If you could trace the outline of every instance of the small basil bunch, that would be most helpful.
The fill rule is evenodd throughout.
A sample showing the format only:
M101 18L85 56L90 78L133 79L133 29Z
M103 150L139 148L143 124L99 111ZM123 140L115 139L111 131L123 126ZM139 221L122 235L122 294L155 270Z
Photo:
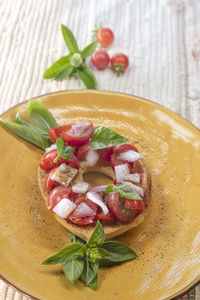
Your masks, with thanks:
M82 81L87 89L98 89L98 84L94 75L85 63L87 57L91 56L97 47L98 41L93 42L86 47L81 51L78 46L77 42L73 34L69 28L65 25L61 25L61 29L63 37L69 51L69 55L62 57L58 60L49 68L45 72L43 76L45 79L49 79L62 80L71 75L77 72L79 77Z
M96 226L87 243L80 238L70 233L67 234L70 239L72 244L67 246L57 253L44 261L43 264L47 265L62 264L63 271L67 278L73 283L80 279L86 286L88 286L96 291L98 284L98 276L99 262L102 260L107 260L116 263L122 262L133 259L137 258L137 255L134 251L124 244L116 241L105 241L105 236L103 227L98 220Z

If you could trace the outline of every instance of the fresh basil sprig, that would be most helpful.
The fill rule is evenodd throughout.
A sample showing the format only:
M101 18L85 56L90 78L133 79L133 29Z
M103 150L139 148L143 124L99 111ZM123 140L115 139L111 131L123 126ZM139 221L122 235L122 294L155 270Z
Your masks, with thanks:
M124 143L128 141L128 139L118 134L112 130L102 126L96 126L94 130L94 133L91 140L90 141L90 145L91 149L96 150L106 148L119 144Z
M97 289L98 283L98 275L99 263L103 260L108 260L114 263L118 262L122 262L133 259L137 258L137 255L134 251L124 244L119 242L113 241L105 241L105 235L103 227L98 220L96 226L91 236L87 242L85 242L81 239L71 233L68 233L68 237L69 237L72 244L69 245L54 255L45 260L42 264L49 265L58 264L63 263L62 267L65 274L68 279L73 283L79 279L87 286L95 290Z
M56 158L55 157L54 162L57 162L58 158L61 157L65 159L69 159L71 158L73 153L73 149L72 147L65 144L61 138L57 138L56 141L57 150L58 154Z
M132 188L125 184L121 184L117 185L111 184L112 185L108 185L105 191L106 194L109 194L111 192L118 192L121 198L126 198L136 200L143 200L136 191L135 192Z
M77 72L80 78L83 82L87 89L98 89L98 84L94 75L90 69L89 69L85 63L86 58L92 55L96 48L98 43L98 41L93 42L86 47L81 51L79 50L77 42L71 30L65 25L61 25L62 34L70 54L62 57L54 63L53 63L51 67L46 70L43 76L45 79L49 79L62 80L71 75Z
M44 149L50 146L50 137L48 134L48 130L57 126L56 121L50 112L41 102L34 100L29 100L28 114L33 123L32 124L20 117L19 111L16 115L15 122L11 122L0 118L0 120L7 128L17 135L26 140L43 149Z

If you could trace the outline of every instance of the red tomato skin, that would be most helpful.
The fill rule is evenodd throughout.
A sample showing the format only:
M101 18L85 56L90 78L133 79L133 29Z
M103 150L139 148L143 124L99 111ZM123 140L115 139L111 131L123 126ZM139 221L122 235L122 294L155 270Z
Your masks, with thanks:
M67 198L73 201L74 193L72 191L72 187L71 185L65 186L62 185L55 187L50 193L48 197L47 206L47 208L52 209L62 200L60 199Z
M139 200L125 199L124 197L125 203L124 205L126 209L142 210L145 208L144 202L143 200Z
M131 222L136 216L138 211L127 209L124 207L124 199L122 199L120 198L118 193L116 192L112 192L110 193L109 194L108 205L109 209L113 214L116 218L123 222Z
M126 144L122 144L117 147L115 146L114 152L117 156L118 155L121 153L132 150L139 153L138 149L134 146L132 144L128 144L128 143Z
M124 70L127 69L127 68L129 64L129 60L127 56L128 55L126 55L122 53L118 53L114 55L111 59L111 67L113 67L113 68L117 65L122 65L122 66Z
M61 157L58 158L57 162L53 162L53 160L57 157L58 151L57 153L57 149L54 149L49 152L45 153L42 157L40 163L40 168L48 172L53 169L58 167L60 164L65 163L68 165L69 165L74 168L79 169L79 163L77 158L75 157L77 156L72 155L72 158L66 160Z
M55 187L60 185L60 183L56 182L51 179L51 177L55 171L55 169L53 169L46 175L45 180L44 188L45 192L49 194L51 190Z
M110 47L114 40L114 34L112 30L108 28L101 28L97 31L96 36L96 38L100 44L101 44L103 48L107 48Z
M86 144L92 136L94 131L94 128L92 122L89 121L90 124L87 130L84 135L80 136L76 136L74 133L73 127L73 123L72 126L71 124L69 129L62 132L62 136L65 143L66 142L68 145L73 146L82 146ZM87 135L86 133L87 131Z
M100 212L98 212L96 217L98 217L96 218L102 221L110 221L115 219L115 218L111 212L109 212L105 215L102 211Z
M99 70L103 70L106 69L110 61L110 59L108 53L104 50L96 50L91 57L91 61L94 66Z
M89 144L86 144L86 145L78 147L77 153L77 157L78 159L83 161L83 159L84 161L88 153L89 149Z
M85 196L83 196L79 198L75 201L75 203L77 206L77 207L71 214L68 218L68 220L78 225L86 225L91 224L93 223L96 216L97 208L96 204L95 204L91 201ZM95 213L91 216L88 216L84 217L76 215L76 210L82 202L86 203L93 211Z
M62 132L65 131L66 131L71 128L69 127L72 125L64 125L60 126L53 128L48 131L48 133L52 139L53 140L56 142L56 140L58 137L62 137Z
M101 149L97 150L97 151L99 155L100 160L107 161L105 162L110 162L111 157L112 153L113 155L114 147L108 147L110 148Z

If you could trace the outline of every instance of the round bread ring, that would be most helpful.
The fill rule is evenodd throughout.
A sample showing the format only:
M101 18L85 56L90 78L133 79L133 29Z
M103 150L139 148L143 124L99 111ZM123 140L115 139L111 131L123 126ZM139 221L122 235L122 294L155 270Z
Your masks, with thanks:
M137 226L143 222L144 218L147 213L147 208L145 208L143 212L135 219L129 223L124 223L116 219L114 224L109 224L103 225L106 239L111 239ZM56 220L71 232L86 241L88 240L95 227L95 224L88 225L82 226L74 224L62 218L55 214L54 215ZM83 181L83 173L90 172L92 171L102 173L114 179L115 177L113 170L110 166L103 166L100 164L95 165L97 166L91 167L87 166L84 162L80 162L80 166L78 175L76 179ZM38 167L38 182L40 190L45 201L47 204L48 194L44 190L44 186L45 178L48 173ZM143 186L147 190L145 191L149 191L149 188L146 176L144 176L145 178ZM148 174L146 167L143 161L141 159L140 162L144 171L144 174Z

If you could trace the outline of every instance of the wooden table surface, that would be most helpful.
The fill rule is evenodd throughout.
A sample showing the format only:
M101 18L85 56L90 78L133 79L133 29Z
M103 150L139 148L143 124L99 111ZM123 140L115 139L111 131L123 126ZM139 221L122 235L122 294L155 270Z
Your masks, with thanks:
M79 0L25 0L0 0L0 114L12 106L26 99L53 91L85 88L78 80L68 79L61 82L45 81L42 77L44 70L54 61L67 53L66 48L61 35L60 28L61 23L68 25L73 30L81 49L91 41L94 24L103 25L112 28L115 34L115 41L108 53L125 52L130 57L130 67L122 77L116 77L111 70L101 71L94 70L100 89L125 92L152 100L180 114L200 129L200 0L194 0L100 0L89 0L85 1ZM0 281L0 299L27 299L4 282ZM200 284L179 299L190 300L200 300Z

